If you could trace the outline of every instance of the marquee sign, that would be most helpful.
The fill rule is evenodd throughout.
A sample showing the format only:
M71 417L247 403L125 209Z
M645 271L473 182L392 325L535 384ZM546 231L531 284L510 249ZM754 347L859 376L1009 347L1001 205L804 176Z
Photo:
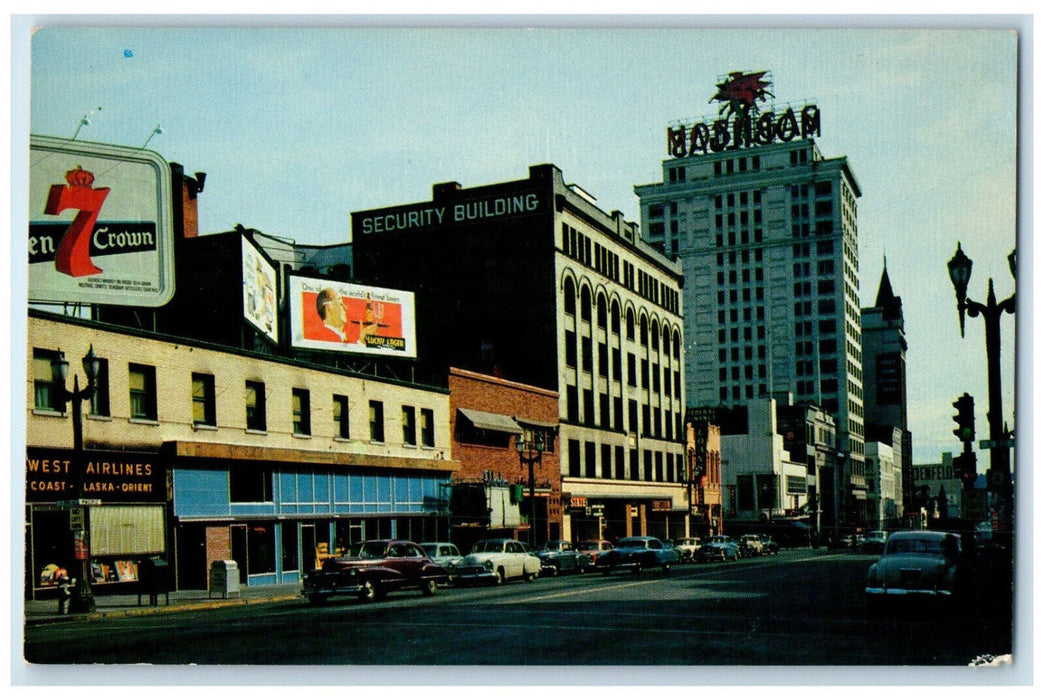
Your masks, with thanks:
M519 192L443 203L439 202L352 213L353 235L363 235L402 232L418 229L428 229L508 218L536 213L545 208L545 202L538 191Z
M173 223L170 166L155 152L110 145L66 140L33 135L30 143L28 260L29 301L94 303L153 307L165 305L173 296Z
M722 102L718 120L667 128L667 148L669 155L679 158L755 146L768 145L777 141L785 142L820 135L820 113L817 105L806 105L797 112L789 106L780 114L760 111L758 103L773 95L768 90L771 84L765 77L766 71L751 73L735 72L716 86L717 91L710 101Z

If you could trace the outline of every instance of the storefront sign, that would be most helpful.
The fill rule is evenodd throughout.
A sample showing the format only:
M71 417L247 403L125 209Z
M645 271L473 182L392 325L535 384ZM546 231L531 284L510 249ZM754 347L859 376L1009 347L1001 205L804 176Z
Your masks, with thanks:
M661 512L670 511L672 507L672 501L669 499L658 499L652 501L652 512Z
M587 497L583 496L570 496L570 508L586 508L588 504Z
M86 499L95 499L99 502L153 502L166 500L166 488L165 469L158 464L158 456L154 454L86 450L80 462L83 467L78 470L74 452L70 450L28 447L26 457L26 502L61 502L81 496ZM82 477L82 491L78 494L80 487Z

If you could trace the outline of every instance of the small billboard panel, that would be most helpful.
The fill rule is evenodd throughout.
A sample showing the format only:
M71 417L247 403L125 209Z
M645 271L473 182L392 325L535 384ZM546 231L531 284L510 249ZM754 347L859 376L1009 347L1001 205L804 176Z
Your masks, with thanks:
M276 294L277 282L275 268L268 260L244 235L242 241L243 307L246 320L266 335L274 342L278 343L277 303Z
M289 300L291 331L291 345L296 348L377 355L405 358L416 358L414 294L409 292L292 275L289 279Z
M28 300L45 303L68 302L154 307L165 305L174 294L172 189L169 164L156 153L139 149L32 135L30 144L29 201L29 253Z

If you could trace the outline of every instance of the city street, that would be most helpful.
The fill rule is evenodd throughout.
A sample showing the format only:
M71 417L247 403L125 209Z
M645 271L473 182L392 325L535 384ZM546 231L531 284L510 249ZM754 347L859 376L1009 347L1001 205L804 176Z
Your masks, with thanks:
M1011 653L1011 622L985 606L947 608L913 604L870 615L862 591L866 570L875 557L847 552L798 549L771 556L725 563L676 565L667 576L660 572L573 575L480 588L447 588L431 599L413 591L393 593L382 603L369 604L339 598L315 608L302 599L209 610L72 621L30 626L26 630L26 659L34 663L180 664L525 665L942 665L965 666L981 655Z

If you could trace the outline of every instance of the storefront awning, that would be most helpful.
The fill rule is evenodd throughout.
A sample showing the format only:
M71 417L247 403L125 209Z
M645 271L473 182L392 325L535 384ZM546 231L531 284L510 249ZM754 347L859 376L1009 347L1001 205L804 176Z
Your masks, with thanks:
M473 409L458 408L458 411L468 419L475 428L487 430L515 434L521 433L523 429L509 416L500 414L490 413Z
M515 415L514 420L518 423L522 425L533 427L549 429L557 429L560 425L556 422L550 422L533 419Z

